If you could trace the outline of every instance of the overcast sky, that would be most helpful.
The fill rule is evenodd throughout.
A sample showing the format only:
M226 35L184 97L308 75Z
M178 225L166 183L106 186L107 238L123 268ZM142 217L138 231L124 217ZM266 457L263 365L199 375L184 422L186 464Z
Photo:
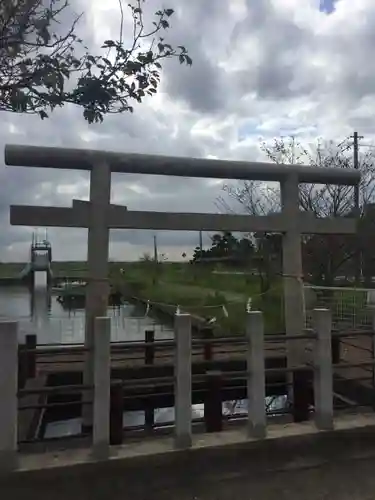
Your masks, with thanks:
M267 139L292 133L308 143L318 136L327 139L344 138L356 130L370 143L374 134L375 96L375 0L210 0L147 0L145 8L150 13L161 7L173 7L176 11L168 37L173 43L186 45L193 60L193 66L188 68L175 62L165 64L159 94L135 107L135 114L108 116L101 125L86 125L80 109L69 107L54 112L50 119L41 121L36 117L2 113L0 124L0 151L8 143L99 148L118 151L229 159L255 160L262 158L258 145L260 137ZM5 167L1 159L0 172L0 261L27 260L32 228L11 227L9 223L9 204L70 205L72 198L88 199L88 176L77 172ZM112 202L125 204L132 209L216 212L215 200L221 192L221 182L189 179L127 175L113 175ZM118 0L70 0L76 11L85 13L79 28L81 36L93 48L105 39L115 37L118 29ZM143 231L116 231L111 234L111 258L133 261L152 247L153 233ZM86 230L49 229L55 259L86 259ZM198 241L197 233L158 233L159 248L172 260L180 258L183 252L190 253Z

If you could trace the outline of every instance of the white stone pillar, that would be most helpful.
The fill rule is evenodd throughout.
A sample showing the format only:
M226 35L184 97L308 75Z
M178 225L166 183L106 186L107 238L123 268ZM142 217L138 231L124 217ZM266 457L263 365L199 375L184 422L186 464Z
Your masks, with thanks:
M284 309L286 333L289 335L299 335L303 333L305 325L304 310L304 302L302 280L302 264L301 229L299 225L299 186L297 177L291 174L281 185L281 192L282 214L288 229L283 236L282 255L283 259ZM304 345L300 342L294 340L287 342L287 348L288 366L297 365L301 362L300 358L302 354Z
M109 317L97 317L94 323L94 401L93 405L94 409L93 414L93 453L96 458L107 458L109 453L110 419L110 389L111 367L110 360L111 320Z
M315 415L316 426L322 430L333 430L333 379L332 362L331 339L331 329L332 325L331 316L331 312L327 309L315 309L313 312L313 325L316 336L314 385Z
M18 389L18 323L14 321L0 321L0 472L14 469L17 465L17 438L18 416L18 399L17 395Z
M105 162L94 159L90 179L90 200L88 236L88 282L86 294L85 315L85 345L87 349L84 368L84 384L93 385L93 341L94 321L95 317L104 317L107 313L109 287L108 282L108 253L109 239L108 216L111 188L111 173L109 165ZM93 408L89 405L83 405L83 425L89 429L92 425ZM84 396L85 401L89 402L92 398L87 392Z
M192 379L191 342L192 338L191 333L191 316L188 314L176 314L174 327L176 347L175 348L175 443L176 448L182 449L191 447L192 441Z
M248 376L247 383L248 405L248 432L250 437L263 438L266 436L266 410L265 399L266 395L265 378L264 330L263 317L262 312L258 311L251 311L247 313L246 324L246 334L248 343L247 356L247 366Z

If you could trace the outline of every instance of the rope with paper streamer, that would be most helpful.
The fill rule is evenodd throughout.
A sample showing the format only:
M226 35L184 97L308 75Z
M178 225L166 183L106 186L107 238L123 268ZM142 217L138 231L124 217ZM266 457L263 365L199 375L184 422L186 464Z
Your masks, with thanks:
M176 314L178 314L184 311L188 312L190 308L205 311L210 311L208 310L216 311L221 309L223 316L227 318L229 317L229 312L228 307L235 304L243 304L244 309L247 313L251 311L254 303L254 299L259 298L275 290L276 289L270 289L265 292L254 294L246 299L229 299L224 302L226 303L208 304L204 304L200 303L184 305L173 303L155 301L147 299L146 303L145 318L149 315L152 306L174 309ZM145 302L145 298L133 297L134 300L141 302ZM223 293L225 292L217 291L219 293Z

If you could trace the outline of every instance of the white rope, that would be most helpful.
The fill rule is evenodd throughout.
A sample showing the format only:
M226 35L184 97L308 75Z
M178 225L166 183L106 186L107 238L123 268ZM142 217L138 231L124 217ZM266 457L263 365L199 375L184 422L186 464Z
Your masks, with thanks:
M145 313L145 317L147 317L149 312L150 306L150 302L148 299Z
M215 304L213 305L191 304L185 307L200 309L219 309L221 308L225 316L229 315L227 308L228 305L233 304L237 304L244 303L244 301L240 299L235 299L233 300L227 300L226 303ZM273 287L266 291L256 294L251 297L249 297L245 305L246 312L250 312L252 310L253 300L260 297L277 290L277 287ZM304 289L305 287L303 279L303 276L291 275L283 274L282 277L285 277L295 279L300 283L301 289L303 309L304 317L306 314L306 310ZM152 305L166 307L174 308L176 307L178 311L182 311L181 310L180 306L172 303L166 303L148 300L147 299L147 304L146 315L147 315ZM133 298L138 300L143 301L145 300L138 297Z
M249 297L246 305L246 312L249 313L252 309L252 299L253 298Z

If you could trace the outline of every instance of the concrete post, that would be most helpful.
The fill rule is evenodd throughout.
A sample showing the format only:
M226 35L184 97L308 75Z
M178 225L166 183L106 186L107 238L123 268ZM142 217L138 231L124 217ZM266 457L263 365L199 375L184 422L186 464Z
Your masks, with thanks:
M263 316L261 311L248 311L246 321L246 334L248 342L247 359L247 366L248 376L247 383L248 405L248 432L250 437L263 438L266 436L266 412L265 399L266 395L265 386L264 332Z
M90 214L88 232L88 284L86 294L85 345L87 349L84 370L84 384L93 385L93 341L94 317L106 317L107 311L109 289L108 284L108 255L109 233L107 216L110 202L111 180L111 171L107 163L99 161L93 164L90 181ZM89 405L83 405L83 424L86 429L92 428L92 416L93 408ZM84 399L90 402L90 393L85 393Z
M303 333L305 324L304 311L304 303L302 283L301 228L298 223L299 217L299 188L297 176L290 175L281 185L281 193L282 213L284 217L287 230L283 236L282 252L283 256L284 310L286 331L287 335L298 335ZM287 348L288 366L293 366L293 364L299 364L303 348L303 344L295 340L287 342Z
M94 328L94 400L93 423L93 454L98 458L107 458L109 451L110 421L110 382L111 376L110 353L111 327L111 319L108 317L99 317L95 319Z
M18 400L17 398L18 384L18 323L14 321L1 321L0 324L0 472L12 470L17 466L17 446Z
M182 449L191 447L192 441L192 376L191 371L192 367L191 358L191 316L188 314L176 314L174 327L176 347L175 366L175 444L176 448Z
M313 312L313 325L316 336L315 363L315 369L314 384L315 392L314 396L315 404L315 418L317 427L322 430L333 430L333 383L332 362L331 339L331 328L332 324L331 317L331 312L327 309L315 309Z

